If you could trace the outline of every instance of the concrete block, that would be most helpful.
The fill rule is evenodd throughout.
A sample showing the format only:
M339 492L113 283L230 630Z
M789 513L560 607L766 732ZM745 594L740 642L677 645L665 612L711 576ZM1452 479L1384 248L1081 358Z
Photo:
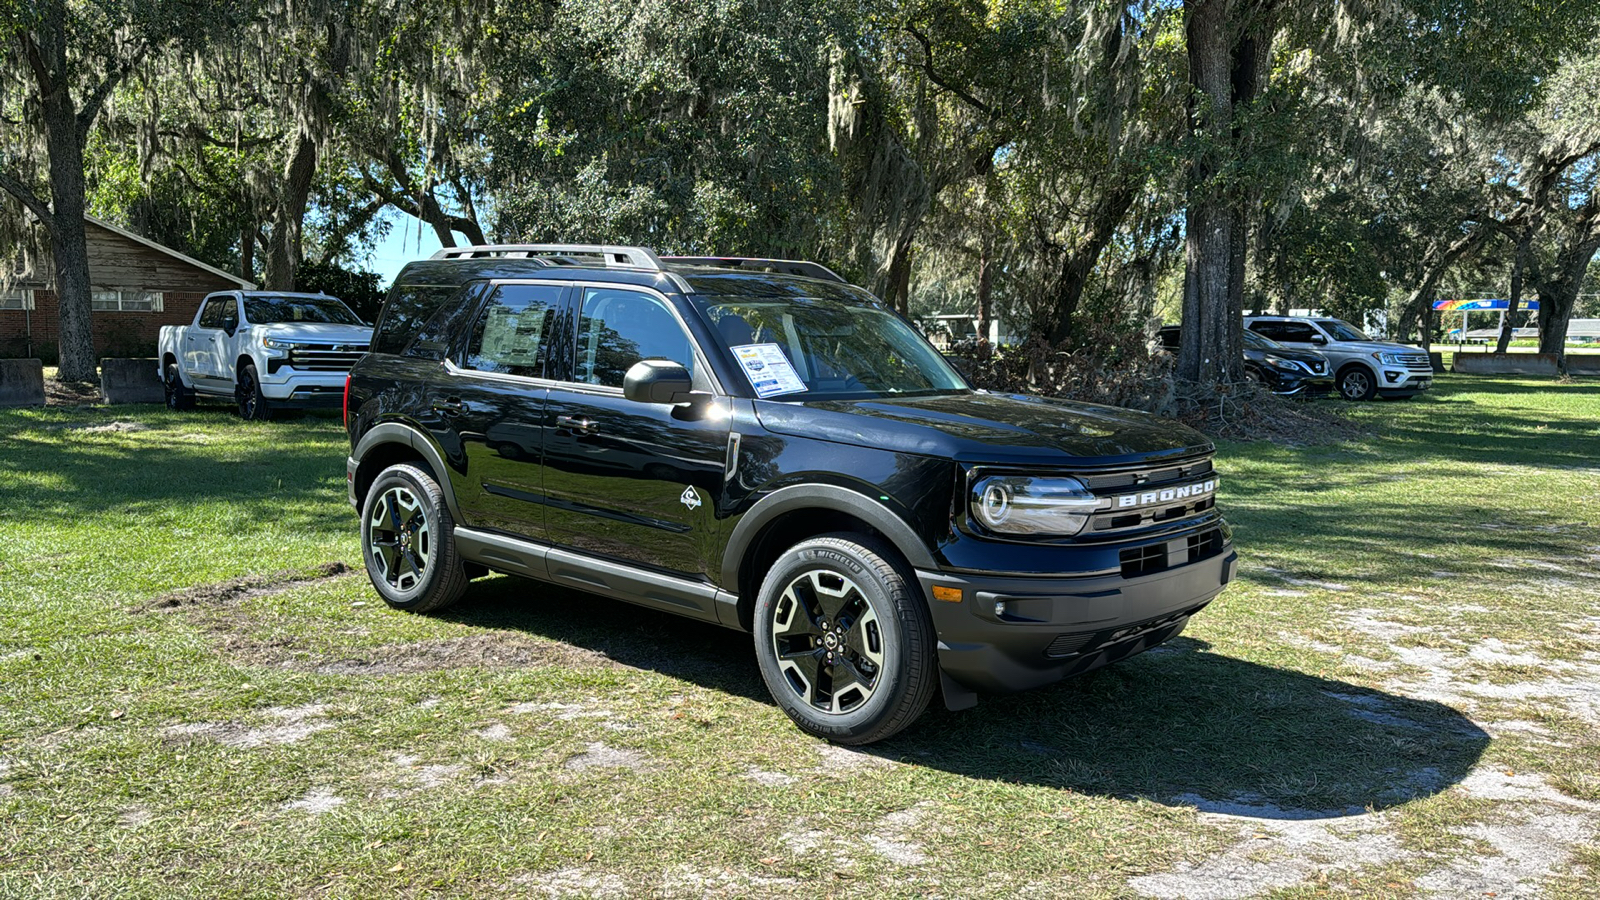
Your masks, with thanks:
M43 406L45 402L42 361L36 359L0 359L0 407L33 406Z
M158 360L153 358L106 358L101 361L101 395L107 404L144 403L161 403L165 401L164 389L158 375Z
M1525 353L1474 353L1457 353L1454 357L1453 368L1456 373L1483 375L1543 375L1554 376L1558 373L1555 354Z
M1566 358L1569 375L1582 375L1587 376L1600 375L1600 353L1588 353L1578 354L1568 353Z
M1446 372L1442 359L1442 352L1432 350L1429 354L1430 364L1433 372L1437 374Z

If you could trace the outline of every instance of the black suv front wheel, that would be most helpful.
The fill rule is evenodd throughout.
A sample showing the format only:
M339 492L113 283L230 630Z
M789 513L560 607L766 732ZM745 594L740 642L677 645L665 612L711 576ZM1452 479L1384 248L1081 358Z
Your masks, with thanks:
M778 704L803 731L843 744L866 744L889 737L914 721L930 703L937 677L932 624L914 583L895 563L896 553L876 540L860 534L838 534L809 539L789 549L773 565L762 584L755 609L755 643L762 676Z
M361 536L365 566L372 583L389 607L414 612L429 612L445 608L460 599L469 580L453 541L453 520L439 485L430 474L414 465L398 464L381 471L366 495L362 511Z

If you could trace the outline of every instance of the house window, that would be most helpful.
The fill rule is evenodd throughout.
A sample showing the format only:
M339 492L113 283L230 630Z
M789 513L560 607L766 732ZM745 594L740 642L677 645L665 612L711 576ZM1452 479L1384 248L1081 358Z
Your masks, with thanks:
M94 290L92 294L92 309L98 311L149 312L159 312L163 310L163 294L159 292L151 292L120 290Z
M29 310L34 309L33 292L28 290L0 290L0 310Z

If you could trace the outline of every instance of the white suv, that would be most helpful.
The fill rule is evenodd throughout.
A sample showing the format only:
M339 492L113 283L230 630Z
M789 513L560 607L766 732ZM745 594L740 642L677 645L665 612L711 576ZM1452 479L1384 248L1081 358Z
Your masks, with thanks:
M1329 317L1247 316L1244 320L1245 328L1290 347L1319 351L1327 357L1334 372L1336 389L1348 400L1367 400L1375 396L1409 398L1431 388L1434 374L1428 354L1419 348L1395 343L1375 341L1347 322Z

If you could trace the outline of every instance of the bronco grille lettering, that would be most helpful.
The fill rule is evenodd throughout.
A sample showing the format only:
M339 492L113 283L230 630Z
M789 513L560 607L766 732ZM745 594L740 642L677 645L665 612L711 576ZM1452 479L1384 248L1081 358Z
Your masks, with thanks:
M1179 487L1119 495L1114 498L1113 507L1119 509L1198 498L1212 494L1216 491L1217 480L1215 478Z

